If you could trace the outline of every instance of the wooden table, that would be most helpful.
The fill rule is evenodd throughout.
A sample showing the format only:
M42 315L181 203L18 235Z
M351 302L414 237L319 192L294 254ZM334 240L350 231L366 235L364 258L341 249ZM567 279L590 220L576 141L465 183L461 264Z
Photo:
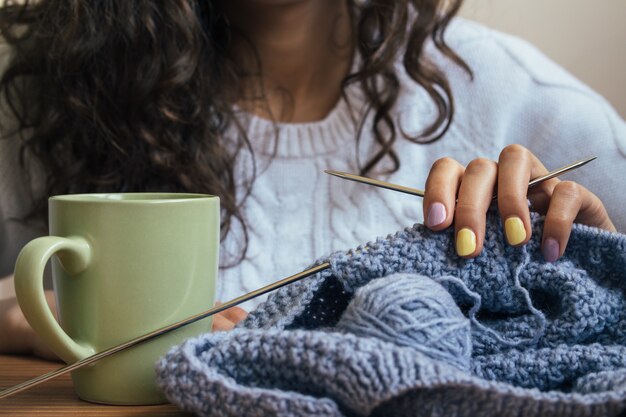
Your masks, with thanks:
M73 416L191 416L191 414L184 413L171 404L151 406L109 406L90 403L80 400L74 392L69 374L66 374L26 391L19 393L12 397L0 400L0 416L60 416L64 417ZM60 367L63 364L44 361L30 357L0 355L0 389L7 388Z

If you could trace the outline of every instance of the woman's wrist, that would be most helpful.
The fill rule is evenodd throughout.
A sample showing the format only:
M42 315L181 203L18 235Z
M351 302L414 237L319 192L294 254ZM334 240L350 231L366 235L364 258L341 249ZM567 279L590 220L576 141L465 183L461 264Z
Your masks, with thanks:
M14 279L13 275L8 275L0 278L0 301L14 298L16 297L14 285Z
M27 346L27 323L23 315L15 298L0 300L0 353L23 353Z

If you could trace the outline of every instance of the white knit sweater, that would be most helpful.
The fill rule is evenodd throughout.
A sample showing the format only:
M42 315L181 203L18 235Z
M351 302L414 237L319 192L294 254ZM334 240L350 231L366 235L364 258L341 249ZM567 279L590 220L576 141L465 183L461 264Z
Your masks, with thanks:
M430 47L428 51L432 59L449 77L456 104L454 123L444 137L431 145L417 145L399 137L395 148L401 160L401 168L394 174L377 178L422 189L432 163L443 156L450 156L465 164L478 156L497 160L502 147L516 142L527 147L540 158L549 170L591 155L598 155L598 161L564 177L579 181L603 200L618 230L626 232L626 136L626 125L606 101L523 41L457 18L448 30L447 41L473 69L474 79ZM224 301L299 271L319 257L336 250L343 250L423 220L422 199L338 179L322 173L326 168L357 173L355 145L356 130L352 116L360 117L364 100L355 86L348 93L350 107L343 100L320 122L278 125L277 149L273 123L254 116L242 117L255 152L259 174L245 206L250 241L246 259L235 267L220 270L218 299ZM402 91L393 112L396 123L409 133L418 132L433 120L434 108L426 93L397 64ZM19 249L34 233L0 225L0 275L9 273ZM4 164L10 162L5 159L0 166L0 215L5 216L23 209L24 194ZM374 143L368 121L363 132L361 159L365 160ZM237 252L240 242L236 229L223 244L222 254Z

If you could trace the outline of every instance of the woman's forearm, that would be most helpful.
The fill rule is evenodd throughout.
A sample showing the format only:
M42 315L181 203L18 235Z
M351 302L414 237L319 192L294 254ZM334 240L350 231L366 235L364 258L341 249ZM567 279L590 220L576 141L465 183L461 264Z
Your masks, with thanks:
M19 354L33 354L45 359L58 360L56 356L33 331L24 316L15 297L0 300L0 354L4 353ZM56 311L53 291L46 291L45 294L46 299L54 315L56 316Z
M13 298L0 299L0 353L22 353L23 348L24 335L22 331L23 324L21 321L19 306L16 299L13 296Z
M15 298L14 279L12 274L0 278L0 300Z

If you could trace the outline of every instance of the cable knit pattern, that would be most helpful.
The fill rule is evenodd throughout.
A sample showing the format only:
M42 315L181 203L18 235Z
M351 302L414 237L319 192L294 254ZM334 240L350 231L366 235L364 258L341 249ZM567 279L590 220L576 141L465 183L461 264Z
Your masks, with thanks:
M435 234L421 224L346 252L338 252L317 262L330 261L331 269L277 291L232 332L200 335L171 350L157 365L158 384L173 403L202 416L290 416L312 415L345 416L494 416L616 416L626 410L626 327L625 291L626 287L626 236L575 224L565 255L553 265L542 260L540 241L543 219L533 215L533 237L524 248L512 248L506 242L496 210L491 211L488 218L486 240L483 252L476 259L464 260L455 255L453 230ZM445 356L430 353L419 340L407 343L406 330L424 324L423 313L403 317L404 325L396 327L395 338L374 328L391 307L368 309L383 315L371 321L372 330L352 332L356 327L345 323L355 293L383 277L408 272L414 280L432 279L444 287L470 319L473 351L469 371ZM376 285L377 303L384 303L391 285ZM422 293L405 292L423 300L434 296L433 290L422 286Z
M615 174L626 170L626 124L606 102L525 42L457 18L447 32L447 43L465 59L474 72L474 80L429 45L425 53L448 77L455 98L456 112L451 128L442 139L430 145L416 145L399 136L394 146L401 162L400 170L391 175L379 175L390 161L384 161L373 177L423 189L431 165L439 158L449 156L465 164L478 156L497 160L499 153L507 144L516 143L529 147L550 170L592 154L599 156L596 162L564 177L576 180L601 197L619 231L626 232L626 193L622 176ZM259 167L259 174L250 197L243 207L250 233L249 251L245 260L237 267L221 269L218 285L218 299L224 301L298 271L320 255L359 244L423 220L422 201L413 197L340 180L323 174L324 169L358 172L355 148L356 127L353 120L362 121L364 100L357 86L346 91L349 104L342 99L324 120L308 123L274 125L258 117L242 115L241 120L252 143ZM0 226L0 274L10 273L21 246L39 232L16 227L5 222L9 216L24 215L28 201L23 188L15 178L15 158L0 145L0 219L5 227ZM397 67L401 91L391 115L405 132L417 134L434 119L435 108L425 91L407 76L399 59ZM375 147L369 114L363 127L361 160L365 161ZM222 245L222 254L238 253L242 245L236 230ZM236 178L250 169L242 159ZM244 305L248 309L256 305L255 301Z

